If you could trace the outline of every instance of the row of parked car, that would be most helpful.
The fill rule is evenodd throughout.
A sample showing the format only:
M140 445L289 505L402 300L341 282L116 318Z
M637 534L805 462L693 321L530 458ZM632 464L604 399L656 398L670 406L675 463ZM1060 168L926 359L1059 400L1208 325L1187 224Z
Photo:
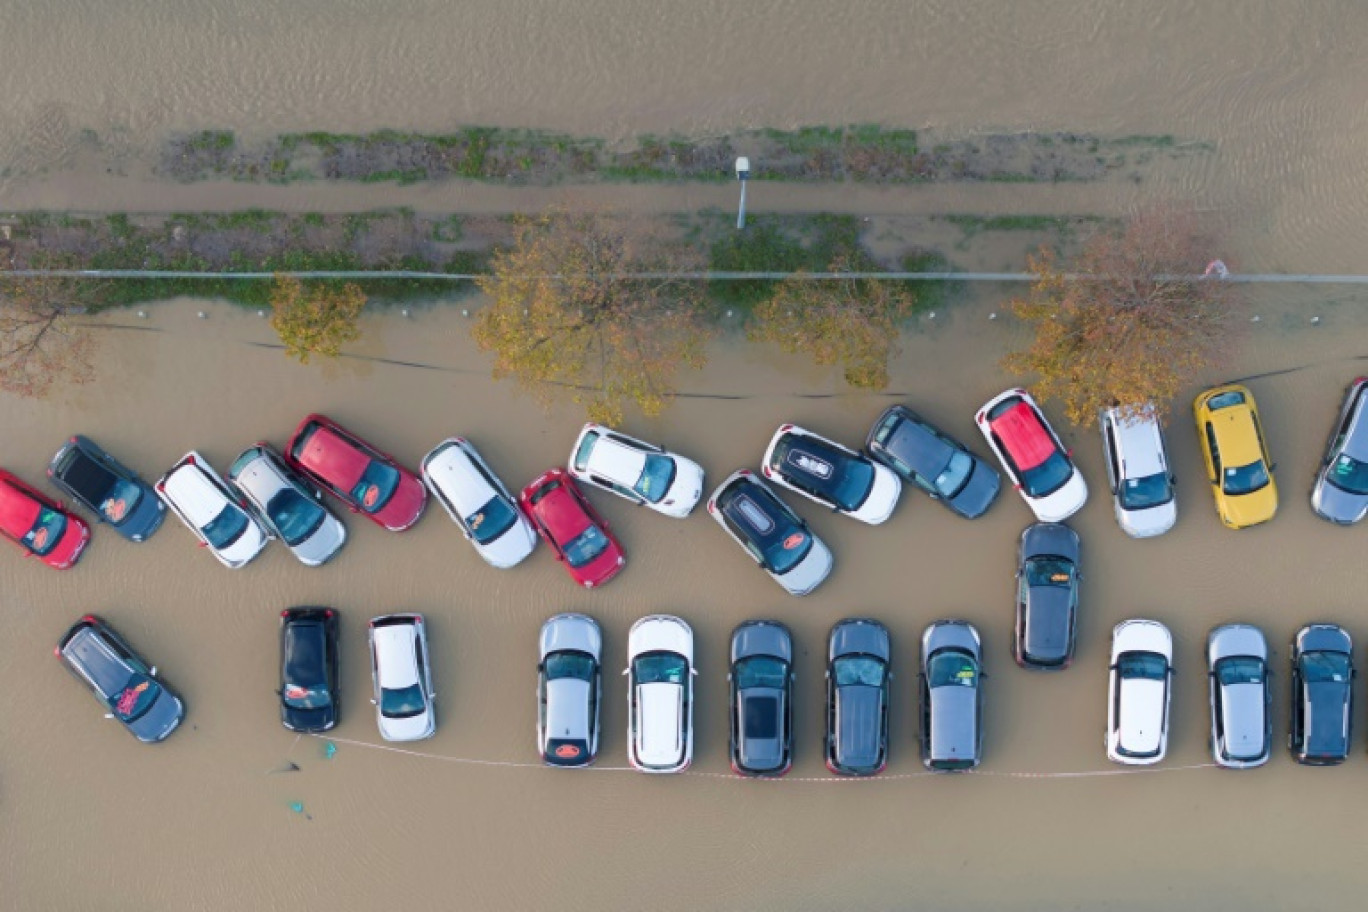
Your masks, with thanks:
M647 616L634 623L628 637L627 749L631 766L647 773L679 773L693 762L695 636L686 621L664 614ZM849 618L833 626L827 643L825 761L832 773L873 776L887 765L892 648L887 627L870 618ZM734 771L745 776L782 777L793 765L793 639L784 624L770 619L739 624L731 636L729 655L730 761ZM599 751L602 692L602 634L597 622L582 613L555 615L544 624L539 637L537 749L545 764L576 768L593 763ZM974 769L982 760L983 667L981 639L973 624L943 619L928 626L920 639L918 684L920 755L927 769L950 772ZM1109 678L1107 756L1118 764L1158 764L1167 752L1174 642L1167 628L1156 620L1123 620L1113 631ZM1271 679L1267 641L1257 626L1230 623L1211 630L1206 644L1211 718L1210 746L1216 764L1234 770L1264 765L1272 752ZM184 703L111 626L88 614L69 629L54 650L59 659L136 738L157 743L172 734L185 715ZM1301 628L1291 646L1292 708L1288 745L1296 761L1317 766L1343 762L1350 750L1353 666L1351 638L1341 626L1314 623ZM436 731L435 696L424 618L419 614L394 614L371 619L368 629L373 702L380 735L390 742L430 738ZM302 607L281 612L279 710L286 729L309 733L327 732L337 724L340 704L339 614L331 608Z

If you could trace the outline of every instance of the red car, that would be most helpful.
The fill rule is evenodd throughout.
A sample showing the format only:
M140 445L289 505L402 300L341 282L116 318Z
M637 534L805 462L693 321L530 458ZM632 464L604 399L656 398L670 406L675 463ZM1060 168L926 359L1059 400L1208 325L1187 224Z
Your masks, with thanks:
M426 489L416 474L401 466L392 458L344 429L325 416L314 413L303 420L289 441L284 455L288 464L347 504L351 511L365 516L390 531L402 531L412 526L422 514L427 498Z
M625 563L625 556L619 543L586 499L571 476L559 468L546 472L522 490L519 500L522 509L575 581L588 588L600 586L614 577Z
M0 532L15 542L29 556L37 556L45 563L57 569L68 569L76 563L90 538L90 528L82 519L66 511L61 503L55 502L5 470L0 469Z

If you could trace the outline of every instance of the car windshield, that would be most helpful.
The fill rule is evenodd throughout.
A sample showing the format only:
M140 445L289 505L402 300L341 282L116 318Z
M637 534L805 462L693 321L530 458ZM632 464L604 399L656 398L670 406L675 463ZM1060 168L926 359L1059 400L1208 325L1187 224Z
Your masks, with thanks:
M970 655L960 650L943 650L936 653L931 657L927 671L928 682L931 689L950 686L975 687L978 679L978 665Z
M504 534L517 521L517 513L510 503L500 496L494 496L477 511L466 517L464 523L478 544L488 544Z
M1128 510L1139 510L1159 506L1167 503L1173 499L1173 491L1168 474L1163 472L1143 477L1126 479L1119 488L1118 495L1122 507Z
M596 526L591 525L564 546L564 553L567 561L571 567L579 568L587 564L604 553L610 543L603 531Z
M1315 651L1302 654L1300 661L1302 675L1306 684L1348 682L1350 675L1350 667L1349 658L1346 654L1337 652Z
M1229 467L1224 470L1224 476L1222 488L1226 494L1235 495L1246 495L1259 490L1269 484L1270 478L1262 460L1247 465L1238 467Z
M351 497L366 512L374 514L387 504L399 484L400 474L395 468L373 459L367 466L361 477L351 490Z
M201 530L211 546L217 549L223 549L238 539L248 527L248 520L245 514L233 505L225 505L218 515L208 522Z
M99 511L108 522L118 525L132 514L141 501L144 492L140 486L126 479L116 478L112 486L98 505Z
M60 512L47 507L40 507L38 515L33 525L23 538L24 544L35 554L41 556L50 553L60 541L67 527L67 517Z
M588 654L572 651L560 651L548 655L545 661L545 672L547 680L570 679L592 681L594 676L595 662Z
M643 472L634 486L634 490L651 503L658 503L665 495L676 474L676 466L674 460L660 454L647 454Z
M110 697L108 702L111 712L120 720L126 723L134 721L146 713L161 692L160 686L147 675L138 673L131 676L125 686Z
M1165 680L1168 670L1168 664L1164 657L1156 653L1148 652L1128 652L1121 656L1117 664L1120 675L1123 679L1134 679Z
M1368 463L1360 462L1345 454L1341 454L1335 461L1327 473L1327 480L1335 486L1349 493L1359 495L1368 495Z
M833 676L837 687L854 686L880 687L883 683L885 674L885 663L874 656L857 655L838 658L834 664Z
M1038 465L1021 473L1022 486L1031 497L1043 497L1053 493L1064 485L1073 474L1073 468L1065 453L1057 449L1051 455Z
M266 513L286 544L290 546L297 545L315 532L322 524L325 518L325 511L313 500L302 495L294 489L287 487L280 490L266 504Z
M332 704L332 698L326 687L321 685L316 686L288 685L282 692L283 701L290 707L303 710L324 708Z
M393 689L381 688L380 710L383 715L390 718L405 718L415 716L425 711L426 707L422 687L416 683L405 688Z
M938 494L943 497L951 497L961 489L971 473L973 468L973 459L969 454L959 450L953 450L948 462L932 483Z
M688 675L688 666L684 658L676 653L664 652L656 652L639 656L634 663L636 684L644 684L665 683L670 684L683 685Z
M760 688L782 689L787 681L788 666L786 662L770 656L755 656L740 660L735 667L734 678L737 689Z
M1263 662L1256 658L1245 656L1222 658L1216 665L1216 674L1220 685L1227 686L1242 684L1259 684L1263 682L1265 674L1265 667Z
M1032 588L1043 587L1069 588L1074 582L1075 567L1071 562L1058 557L1032 558L1026 562L1025 574L1027 585Z

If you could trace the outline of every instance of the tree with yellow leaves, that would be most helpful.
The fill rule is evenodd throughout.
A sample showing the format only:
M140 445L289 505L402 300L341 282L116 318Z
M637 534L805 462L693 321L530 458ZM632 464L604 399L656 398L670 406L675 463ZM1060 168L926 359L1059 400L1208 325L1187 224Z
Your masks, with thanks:
M638 249L639 239L618 222L597 213L569 213L553 210L536 217L521 217L515 225L513 245L494 253L489 275L477 281L490 302L480 313L472 332L477 345L494 355L494 378L512 377L547 405L563 390L586 409L590 419L612 424L621 421L627 404L633 404L648 416L658 415L675 392L676 377L681 367L701 368L711 331L703 316L701 284L674 279ZM646 280L624 278L624 274L658 271L666 277Z
M70 279L50 276L16 277L0 272L0 389L22 396L39 398L47 394L57 381L74 384L89 382L93 377L92 359L96 341L89 327L81 325L75 318L86 310L83 302L89 298L86 286Z
M1202 276L1213 245L1190 210L1163 205L1137 214L1119 230L1102 231L1088 240L1069 271L1062 269L1049 249L1030 259L1030 270L1038 275L1027 297L1012 302L1013 312L1035 332L1030 346L1003 359L1008 371L1036 376L1031 387L1038 397L1059 399L1070 421L1085 427L1096 422L1099 410L1114 405L1135 413L1152 403L1162 416L1172 400L1203 369L1223 362L1232 351L1239 322L1231 318L1238 303L1232 285L1215 276Z
M286 354L306 365L312 355L337 357L343 345L360 338L359 317L367 302L366 295L358 285L349 283L340 286L322 283L306 286L297 278L277 274L271 295L272 313L270 323L285 346Z

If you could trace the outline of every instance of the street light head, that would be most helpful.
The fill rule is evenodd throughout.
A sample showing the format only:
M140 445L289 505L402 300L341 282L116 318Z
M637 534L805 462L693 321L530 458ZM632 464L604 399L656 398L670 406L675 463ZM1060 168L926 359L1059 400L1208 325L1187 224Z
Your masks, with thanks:
M735 164L735 168L738 179L743 181L749 179L750 166L748 157L737 157Z

